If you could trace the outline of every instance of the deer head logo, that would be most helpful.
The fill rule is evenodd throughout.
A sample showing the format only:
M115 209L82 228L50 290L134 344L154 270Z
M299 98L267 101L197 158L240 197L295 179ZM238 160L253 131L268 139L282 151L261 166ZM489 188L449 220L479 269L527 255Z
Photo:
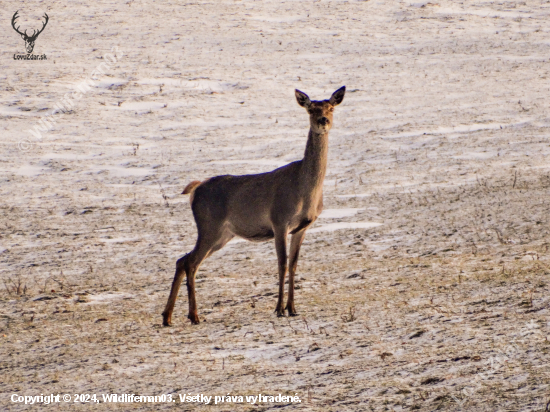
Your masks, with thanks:
M18 15L18 11L16 11L12 18L12 26L17 33L21 35L21 36L25 42L26 51L30 54L34 48L35 41L39 34L43 31L47 24L49 19L48 15L45 13L44 15L45 21L42 28L37 31L33 29L33 34L30 36L27 35L27 29L23 34L19 29L20 26L16 27L16 20L19 16Z

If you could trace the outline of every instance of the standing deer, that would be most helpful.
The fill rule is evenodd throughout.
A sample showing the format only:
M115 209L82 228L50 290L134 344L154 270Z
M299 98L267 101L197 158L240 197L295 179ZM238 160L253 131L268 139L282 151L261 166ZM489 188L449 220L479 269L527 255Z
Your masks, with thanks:
M16 11L12 18L12 26L15 31L20 34L24 41L25 41L25 45L26 49L29 54L33 52L35 41L39 34L43 31L47 24L49 20L48 14L44 13L45 22L43 23L43 27L37 31L33 28L33 34L30 36L27 35L27 29L24 33L19 31L19 25L16 29L15 23L16 25L16 20L19 16L18 15L18 11Z
M190 194L192 211L199 232L195 248L177 261L175 274L167 304L163 313L163 326L170 326L172 313L184 273L187 278L189 309L188 317L194 325L199 323L195 293L195 275L201 262L236 236L252 241L266 241L274 238L279 270L279 291L276 312L279 317L284 316L286 308L290 317L297 315L294 303L294 280L300 247L308 227L317 219L323 208L322 191L327 164L328 146L328 133L332 126L334 107L342 102L345 94L345 86L334 92L329 100L313 101L303 92L295 89L295 95L299 105L307 110L310 120L310 128L304 158L267 173L237 176L227 175L213 177L202 182L194 180L185 187L183 194ZM287 268L287 237L291 233L289 273L288 302L284 308L284 287Z

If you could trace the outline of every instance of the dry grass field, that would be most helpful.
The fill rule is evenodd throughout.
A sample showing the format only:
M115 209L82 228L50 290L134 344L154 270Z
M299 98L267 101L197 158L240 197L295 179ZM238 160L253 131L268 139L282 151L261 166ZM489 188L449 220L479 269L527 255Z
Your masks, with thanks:
M226 1L186 3L131 0L127 2L5 3L1 14L5 27L18 8L22 24L37 25L45 10L51 19L36 43L34 54L47 54L47 61L13 61L13 53L24 53L24 41L10 28L2 31L0 102L0 410L54 410L370 411L548 411L550 407L550 196L549 33L550 3L542 1L481 2L287 1ZM325 186L325 212L306 236L298 265L297 318L276 318L277 262L273 243L232 242L203 263L196 279L200 325L192 326L187 319L187 295L182 287L170 329L161 327L161 314L167 299L177 259L192 249L197 234L187 197L179 194L188 182L217 175L263 172L303 157L309 119L294 97L294 87L322 100L344 84L348 94L335 112ZM171 394L177 402L26 405L10 401L12 395L58 394ZM178 395L258 395L298 395L301 403L181 403ZM93 84L66 112L53 115L56 124L36 138L38 122L82 82L93 75Z

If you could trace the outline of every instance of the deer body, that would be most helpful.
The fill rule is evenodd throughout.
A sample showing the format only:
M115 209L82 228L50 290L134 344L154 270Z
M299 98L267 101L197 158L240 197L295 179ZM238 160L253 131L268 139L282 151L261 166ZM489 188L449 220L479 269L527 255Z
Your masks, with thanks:
M279 268L279 293L276 311L278 316L284 316L285 308L291 317L296 315L294 304L294 279L300 247L307 229L317 218L322 210L322 187L326 171L328 151L328 132L332 125L332 109L344 99L345 86L333 93L330 100L312 102L306 94L296 90L297 102L310 113L310 128L304 158L267 173L238 176L227 175L214 177L203 182L193 181L185 189L183 194L191 194L191 204L198 231L197 243L192 251L177 261L176 272L167 304L163 314L163 324L168 327L184 272L187 277L189 304L189 318L193 324L199 323L195 297L195 274L201 262L236 236L252 241L266 241L274 238ZM289 266L289 289L287 305L283 308L285 277ZM288 266L286 245L288 234L292 235L290 247L290 260Z

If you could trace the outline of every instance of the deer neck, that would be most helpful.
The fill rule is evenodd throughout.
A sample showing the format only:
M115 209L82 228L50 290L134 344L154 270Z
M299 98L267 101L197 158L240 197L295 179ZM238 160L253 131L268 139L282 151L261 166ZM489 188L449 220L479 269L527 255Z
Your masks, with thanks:
M302 161L302 180L301 180L303 189L310 193L315 192L319 192L321 191L326 171L328 152L328 133L317 133L310 129L304 157Z

